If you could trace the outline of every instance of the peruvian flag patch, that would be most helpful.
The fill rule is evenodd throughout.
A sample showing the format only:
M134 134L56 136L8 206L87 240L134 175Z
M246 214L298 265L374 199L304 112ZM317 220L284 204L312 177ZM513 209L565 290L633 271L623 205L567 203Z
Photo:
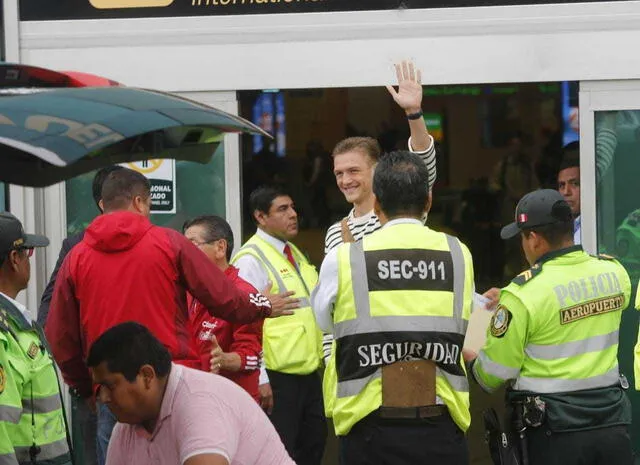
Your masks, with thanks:
M525 223L527 220L528 219L527 214L523 213L518 215L518 222L521 223Z

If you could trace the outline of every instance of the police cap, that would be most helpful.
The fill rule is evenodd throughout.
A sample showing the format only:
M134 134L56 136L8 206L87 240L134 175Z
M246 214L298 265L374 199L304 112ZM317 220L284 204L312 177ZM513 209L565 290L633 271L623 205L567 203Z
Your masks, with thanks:
M516 207L515 216L515 222L503 227L501 231L501 238L506 240L514 237L524 230L530 229L541 226L567 222L572 220L571 208L558 191L551 189L540 189L527 194L521 199Z

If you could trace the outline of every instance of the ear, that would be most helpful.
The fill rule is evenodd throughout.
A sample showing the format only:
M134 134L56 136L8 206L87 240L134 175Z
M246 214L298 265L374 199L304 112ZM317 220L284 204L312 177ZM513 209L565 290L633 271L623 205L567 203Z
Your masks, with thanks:
M266 220L265 219L267 215L263 212L259 210L255 210L253 214L254 217L256 221L259 225L264 226L266 222Z
M17 272L19 268L20 256L20 252L16 250L13 250L9 252L9 253L7 261L8 261L10 267L11 267L12 271Z
M432 192L430 188L428 194L425 204L425 211L424 209L425 214L428 214L429 213L432 206Z
M98 206L101 212L104 213L104 204L102 199L100 199L98 203Z
M216 241L215 248L216 255L216 259L219 260L226 259L226 254L228 246L227 240L223 239L219 239L221 240Z
M139 373L142 378L145 389L150 389L150 388L157 376L154 369L151 365L146 364L141 367Z
M382 212L382 210L379 202L377 198L377 196L374 200L374 214L379 217Z

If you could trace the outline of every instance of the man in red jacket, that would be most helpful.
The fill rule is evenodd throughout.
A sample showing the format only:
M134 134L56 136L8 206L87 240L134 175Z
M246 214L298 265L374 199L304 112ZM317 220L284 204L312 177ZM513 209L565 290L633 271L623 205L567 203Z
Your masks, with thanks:
M232 380L242 387L259 402L260 398L258 389L259 367L262 348L262 321L249 324L234 324L223 319L211 316L204 306L192 298L189 307L189 315L192 326L192 334L199 353L203 370L218 373ZM229 265L234 243L233 234L230 226L223 218L211 215L198 217L184 224L184 235L205 254L210 261L220 268L235 285L245 293L256 293L255 288L239 277L237 268Z
M190 293L213 314L236 323L250 323L271 316L280 316L281 311L272 312L270 301L258 292L248 294L240 290L191 243L176 231L152 225L149 219L151 202L149 181L134 170L123 169L111 173L103 185L102 200L105 214L98 217L89 225L82 241L70 251L59 272L46 326L46 335L66 383L82 397L92 397L92 382L85 361L89 347L109 328L126 321L135 321L144 325L166 346L175 362L197 368L200 363L189 329L186 294ZM114 419L103 405L98 406L98 462L103 462Z

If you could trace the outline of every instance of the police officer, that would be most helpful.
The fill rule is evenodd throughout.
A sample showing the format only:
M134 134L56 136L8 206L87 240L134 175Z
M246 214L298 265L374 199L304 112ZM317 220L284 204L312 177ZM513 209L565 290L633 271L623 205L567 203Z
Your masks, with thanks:
M46 237L25 234L19 219L3 211L0 215L0 464L14 465L55 464L63 465L71 462L65 423L56 371L42 332L25 307L15 300L18 293L27 287L30 276L30 259L35 247L45 247L50 243Z
M464 435L470 424L468 384L461 351L472 304L473 280L472 258L467 248L458 239L422 226L422 216L430 210L431 200L427 168L419 156L401 150L387 155L380 160L374 174L375 212L384 227L354 243L345 243L328 253L321 267L319 283L311 299L319 326L323 331L333 333L336 339L337 395L333 412L335 432L341 439L343 462L350 465L369 464L410 464L421 463L455 465L468 463L467 441Z
M261 391L266 383L270 383L273 392L273 411L267 405L267 411L288 452L298 465L320 465L324 450L327 430L322 399L322 388L318 370L321 364L322 336L317 327L309 299L318 277L316 269L291 241L298 233L297 214L291 197L281 190L271 187L260 187L250 194L250 206L257 228L256 233L245 243L231 261L238 268L240 277L258 289L265 289L284 297L294 295L283 308L296 308L294 314L282 317L273 322L265 321L263 328L263 351L268 379L261 373ZM269 293L269 297L274 303L274 295Z
M557 191L545 189L532 192L522 198L516 207L516 221L502 229L501 235L504 240L520 235L524 251L531 268L517 276L501 293L498 307L492 318L487 341L472 365L473 376L485 391L491 392L503 383L508 382L507 399L512 408L516 429L524 432L517 442L530 464L556 464L623 465L633 463L628 427L631 420L630 404L623 390L628 385L619 372L617 357L619 329L622 311L629 305L631 285L625 269L613 258L606 256L592 257L573 242L573 217L570 206ZM466 354L472 360L476 354Z

